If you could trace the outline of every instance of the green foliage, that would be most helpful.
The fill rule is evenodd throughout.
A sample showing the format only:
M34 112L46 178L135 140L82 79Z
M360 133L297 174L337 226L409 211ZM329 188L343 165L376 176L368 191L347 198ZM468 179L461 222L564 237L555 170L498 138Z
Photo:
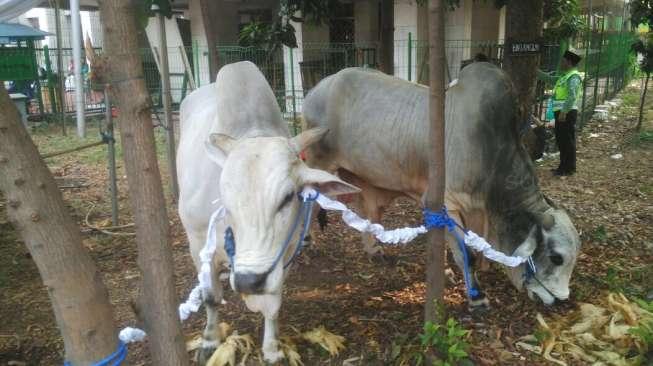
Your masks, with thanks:
M467 350L469 346L464 339L468 332L461 327L455 319L449 318L444 326L431 322L424 323L423 333L418 336L421 347L421 352L416 355L416 361L418 365L422 364L426 354L433 354L437 358L432 365L437 366L446 366L459 365L468 359L468 355Z
M637 327L633 327L629 329L629 333L634 336L634 338L638 340L639 344L640 351L643 355L649 352L649 351L653 351L653 320L645 320L639 323ZM653 301L649 302L642 300L635 300L640 307L645 310L649 312L653 313Z
M632 45L631 50L641 56L642 58L639 63L639 67L642 72L649 74L653 71L653 31L647 35L643 37L638 40Z
M544 37L546 41L553 42L557 42L561 40L567 39L576 35L587 27L581 16L581 9L577 0L544 0L544 20L548 25L544 32Z
M593 239L599 242L604 243L607 239L608 238L606 229L604 225L600 225L593 231L592 235Z
M653 25L653 0L631 0L629 5L630 9L631 20L631 24L635 29L641 24Z

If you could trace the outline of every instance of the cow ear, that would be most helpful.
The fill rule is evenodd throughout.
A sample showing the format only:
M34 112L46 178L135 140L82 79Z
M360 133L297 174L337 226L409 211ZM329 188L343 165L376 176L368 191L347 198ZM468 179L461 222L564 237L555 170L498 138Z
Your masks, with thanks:
M359 188L343 181L334 175L321 170L313 169L307 167L303 167L300 174L300 178L302 186L313 186L321 193L327 196L335 196L347 194L358 193L362 190Z
M205 142L205 149L210 159L222 167L226 158L229 153L235 146L237 141L228 135L215 133L209 136L209 140Z
M290 139L290 145L294 148L298 154L312 144L318 141L323 138L328 131L328 129L319 127L318 128L314 128L304 131L296 136Z
M534 227L529 234L525 241L513 252L513 256L517 256L525 258L530 256L534 253L537 246L536 234L535 231L538 227Z

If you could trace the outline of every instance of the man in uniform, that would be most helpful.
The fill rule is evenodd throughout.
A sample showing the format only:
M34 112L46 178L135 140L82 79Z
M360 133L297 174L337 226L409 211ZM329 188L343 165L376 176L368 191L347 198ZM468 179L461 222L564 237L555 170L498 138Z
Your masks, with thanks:
M553 173L558 176L572 175L576 170L576 136L575 127L578 116L578 111L582 96L582 77L577 68L581 58L578 54L569 50L564 53L561 63L560 68L561 75L553 76L538 70L538 78L547 82L554 83L553 108L555 119L555 137L560 153L560 163L557 169L553 170Z

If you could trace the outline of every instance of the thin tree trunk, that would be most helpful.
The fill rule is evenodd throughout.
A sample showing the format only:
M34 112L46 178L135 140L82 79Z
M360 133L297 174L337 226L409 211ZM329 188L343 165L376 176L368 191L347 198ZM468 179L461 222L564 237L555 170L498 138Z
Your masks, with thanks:
M511 54L509 48L511 42L526 42L539 41L542 35L543 23L543 0L511 0L507 2L506 17L506 28L505 32L506 42L506 51L504 55L503 68L511 77L517 91L519 108L519 117L516 122L519 128L529 115L535 94L536 74L540 59L540 55L528 55L516 56Z
M380 25L381 33L379 58L380 64L380 70L389 75L394 75L394 0L380 0L381 12L381 21Z
M131 206L136 224L136 240L138 247L138 261L142 274L141 295L137 303L137 309L144 322L149 338L149 346L153 365L165 365L184 366L189 364L177 311L177 294L175 290L172 254L169 237L168 218L156 153L149 95L145 85L142 62L139 52L136 21L132 0L100 1L100 7L104 28L106 53L112 56L112 61L109 65L110 82L113 88L113 98L120 113L118 118Z
M0 85L0 173L0 188L7 200L8 217L19 232L37 266L52 303L57 324L65 343L65 358L73 365L89 365L102 359L116 351L118 340L112 307L109 301L107 290L95 265L83 247L79 229L70 216L52 175L42 160L30 137L20 121L19 116L4 87Z
M646 79L645 80L640 103L638 121L636 128L636 131L640 133L641 129L643 121L643 116L645 101L649 81L650 77L650 73L647 73Z
M219 68L219 62L217 48L217 37L215 24L219 14L217 0L199 0L202 14L202 18L204 29L206 35L208 48L209 68L210 82L215 81Z
M445 181L445 142L444 138L445 126L444 114L445 110L445 74L444 69L446 65L444 41L444 0L429 0L429 58L430 92L429 105L430 127L429 179L426 200L426 207L431 210L440 210L444 203ZM436 321L436 302L442 302L444 287L444 249L445 243L444 228L429 231L426 268L426 281L427 285L425 305L425 321Z

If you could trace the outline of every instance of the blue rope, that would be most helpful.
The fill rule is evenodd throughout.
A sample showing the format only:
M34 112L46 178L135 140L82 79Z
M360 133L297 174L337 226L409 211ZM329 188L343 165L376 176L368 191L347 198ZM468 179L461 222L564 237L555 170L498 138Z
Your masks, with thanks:
M120 340L119 339L118 348L115 352L103 359L92 365L93 366L118 366L122 364L126 357L127 353L127 347L125 343ZM72 364L68 361L64 362L64 366L72 366Z
M308 230L310 222L310 217L312 212L312 208L313 204L319 196L319 192L316 192L315 196L310 196L303 198L303 203L302 207L304 210L304 222L303 226L298 243L293 254L288 262L284 265L284 269L288 267L292 263L303 247L304 239ZM290 235L292 237L292 231Z
M233 270L234 265L233 260L234 262L235 250L235 241L233 233L231 227L227 227L225 231L224 246L225 251L229 259L232 270Z
M465 243L464 238L460 236L456 230L456 228L460 228L464 233L466 230L452 218L448 214L446 207L444 205L440 211L432 211L428 209L423 209L424 225L427 229L440 228L447 228L450 233L454 236L463 255L463 273L467 291L469 297L473 298L479 295L479 291L473 285L471 279L471 274L469 262L469 257Z
M294 221L290 231L281 249L270 268L272 271L283 257L291 241L294 234L297 230L300 221L303 217L304 221L300 235L299 241L289 261L284 265L284 269L289 266L300 252L303 246L303 242L309 227L313 203L317 200L319 193L318 191L314 196L303 197L299 196L299 199L302 200L302 205ZM225 237L224 248L226 253L230 260L232 271L234 270L235 242L234 236L231 227L228 227L225 231Z

